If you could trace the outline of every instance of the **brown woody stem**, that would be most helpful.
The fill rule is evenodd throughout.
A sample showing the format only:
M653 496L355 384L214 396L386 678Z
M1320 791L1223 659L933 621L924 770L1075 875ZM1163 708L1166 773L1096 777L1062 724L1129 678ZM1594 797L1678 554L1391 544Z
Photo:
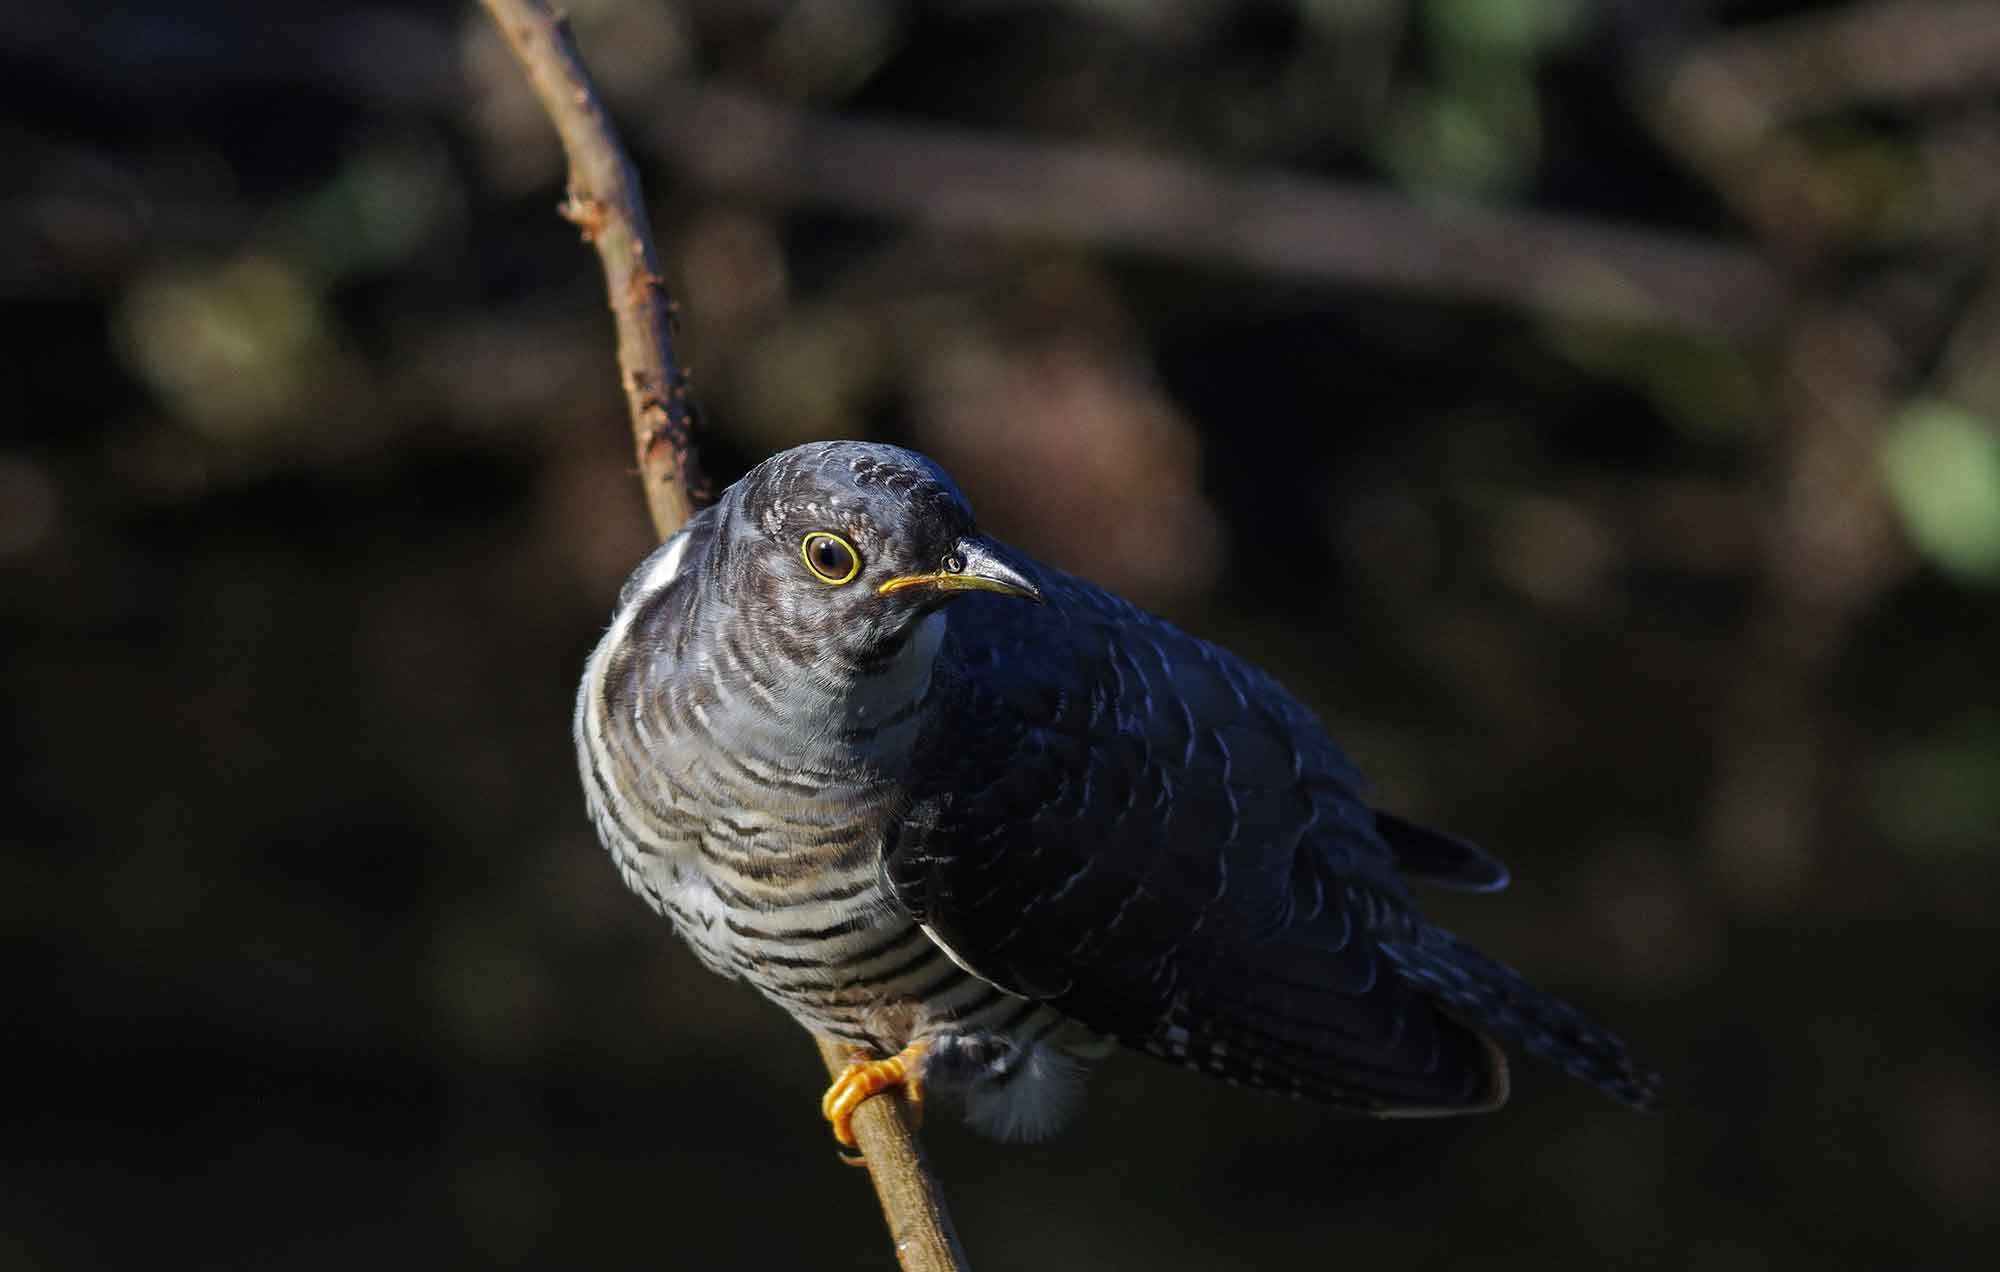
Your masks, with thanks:
M638 176L587 74L563 16L541 0L481 0L513 50L546 114L556 126L569 166L568 190L560 211L594 247L601 262L616 329L619 368L633 429L638 464L654 526L663 538L677 530L696 510L701 484L695 459L688 378L675 357L672 340L675 306L666 293Z
M854 1113L852 1126L875 1186L901 1267L909 1272L968 1268L967 1261L955 1235L938 1183L930 1171L910 1120L908 1106L899 1087L864 1101ZM830 1074L839 1075L853 1054L840 1044L822 1037L815 1040Z

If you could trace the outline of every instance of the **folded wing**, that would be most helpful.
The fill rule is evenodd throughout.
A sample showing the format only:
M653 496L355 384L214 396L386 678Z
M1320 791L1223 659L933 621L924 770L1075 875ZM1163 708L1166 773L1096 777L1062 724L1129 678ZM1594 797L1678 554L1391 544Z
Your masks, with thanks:
M963 672L949 723L931 743L919 801L883 858L890 893L971 971L1137 1048L1236 1081L1374 1113L1452 1111L1490 1107L1505 1097L1505 1062L1482 1034L1456 1021L1384 948L1422 928L1397 874L1404 852L1411 872L1474 887L1498 886L1505 870L1472 847L1393 821L1386 836L1362 798L1363 780L1311 715L1258 670L1088 586L1049 571L1045 608L975 597L954 606L947 649Z

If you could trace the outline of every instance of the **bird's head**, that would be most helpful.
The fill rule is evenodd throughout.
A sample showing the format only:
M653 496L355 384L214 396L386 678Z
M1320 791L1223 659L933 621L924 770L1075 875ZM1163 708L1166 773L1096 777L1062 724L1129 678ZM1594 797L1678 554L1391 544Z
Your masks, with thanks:
M767 619L772 639L806 641L822 653L867 663L900 646L920 620L957 598L979 591L1040 602L1032 565L976 528L969 504L947 474L925 455L876 443L828 442L804 445L775 455L752 469L725 497L727 558L722 564L723 584L739 605Z

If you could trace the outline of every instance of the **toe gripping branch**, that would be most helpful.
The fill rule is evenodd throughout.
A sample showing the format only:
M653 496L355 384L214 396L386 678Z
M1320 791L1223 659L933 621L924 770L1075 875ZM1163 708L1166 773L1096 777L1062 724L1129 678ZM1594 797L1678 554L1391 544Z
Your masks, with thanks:
M836 1140L850 1151L857 1147L852 1128L852 1120L858 1107L872 1096L897 1087L904 1089L914 1123L921 1124L924 1094L922 1075L928 1044L916 1041L894 1056L883 1059L854 1058L829 1087L822 1100L822 1114L830 1124Z

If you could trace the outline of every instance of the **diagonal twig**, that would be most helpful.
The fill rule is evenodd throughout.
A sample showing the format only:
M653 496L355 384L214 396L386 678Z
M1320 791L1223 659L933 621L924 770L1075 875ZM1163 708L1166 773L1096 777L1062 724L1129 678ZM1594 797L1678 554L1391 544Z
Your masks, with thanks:
M544 109L558 130L570 168L568 192L561 210L598 252L617 329L619 363L649 508L660 537L668 537L691 516L702 497L692 435L693 407L672 345L673 304L666 294L637 175L592 85L562 17L542 0L481 0L513 50ZM966 1267L939 1190L916 1141L900 1093L864 1101L852 1123L878 1193L900 1265L908 1272L961 1272ZM819 1048L830 1073L838 1075L849 1058L835 1045L821 1039Z
M963 1271L969 1266L947 1212L940 1187L930 1170L910 1121L908 1104L898 1092L893 1100L877 1097L861 1103L851 1124L876 1187L899 1263L906 1272ZM840 1044L823 1037L815 1039L830 1074L839 1074L846 1066L850 1053Z
M701 486L695 462L687 379L674 354L672 335L674 305L666 292L638 178L570 37L566 19L541 0L481 0L513 50L543 108L558 131L570 168L567 195L559 210L595 248L603 268L610 305L616 323L620 374L633 426L638 461L654 526L664 539L694 513Z

